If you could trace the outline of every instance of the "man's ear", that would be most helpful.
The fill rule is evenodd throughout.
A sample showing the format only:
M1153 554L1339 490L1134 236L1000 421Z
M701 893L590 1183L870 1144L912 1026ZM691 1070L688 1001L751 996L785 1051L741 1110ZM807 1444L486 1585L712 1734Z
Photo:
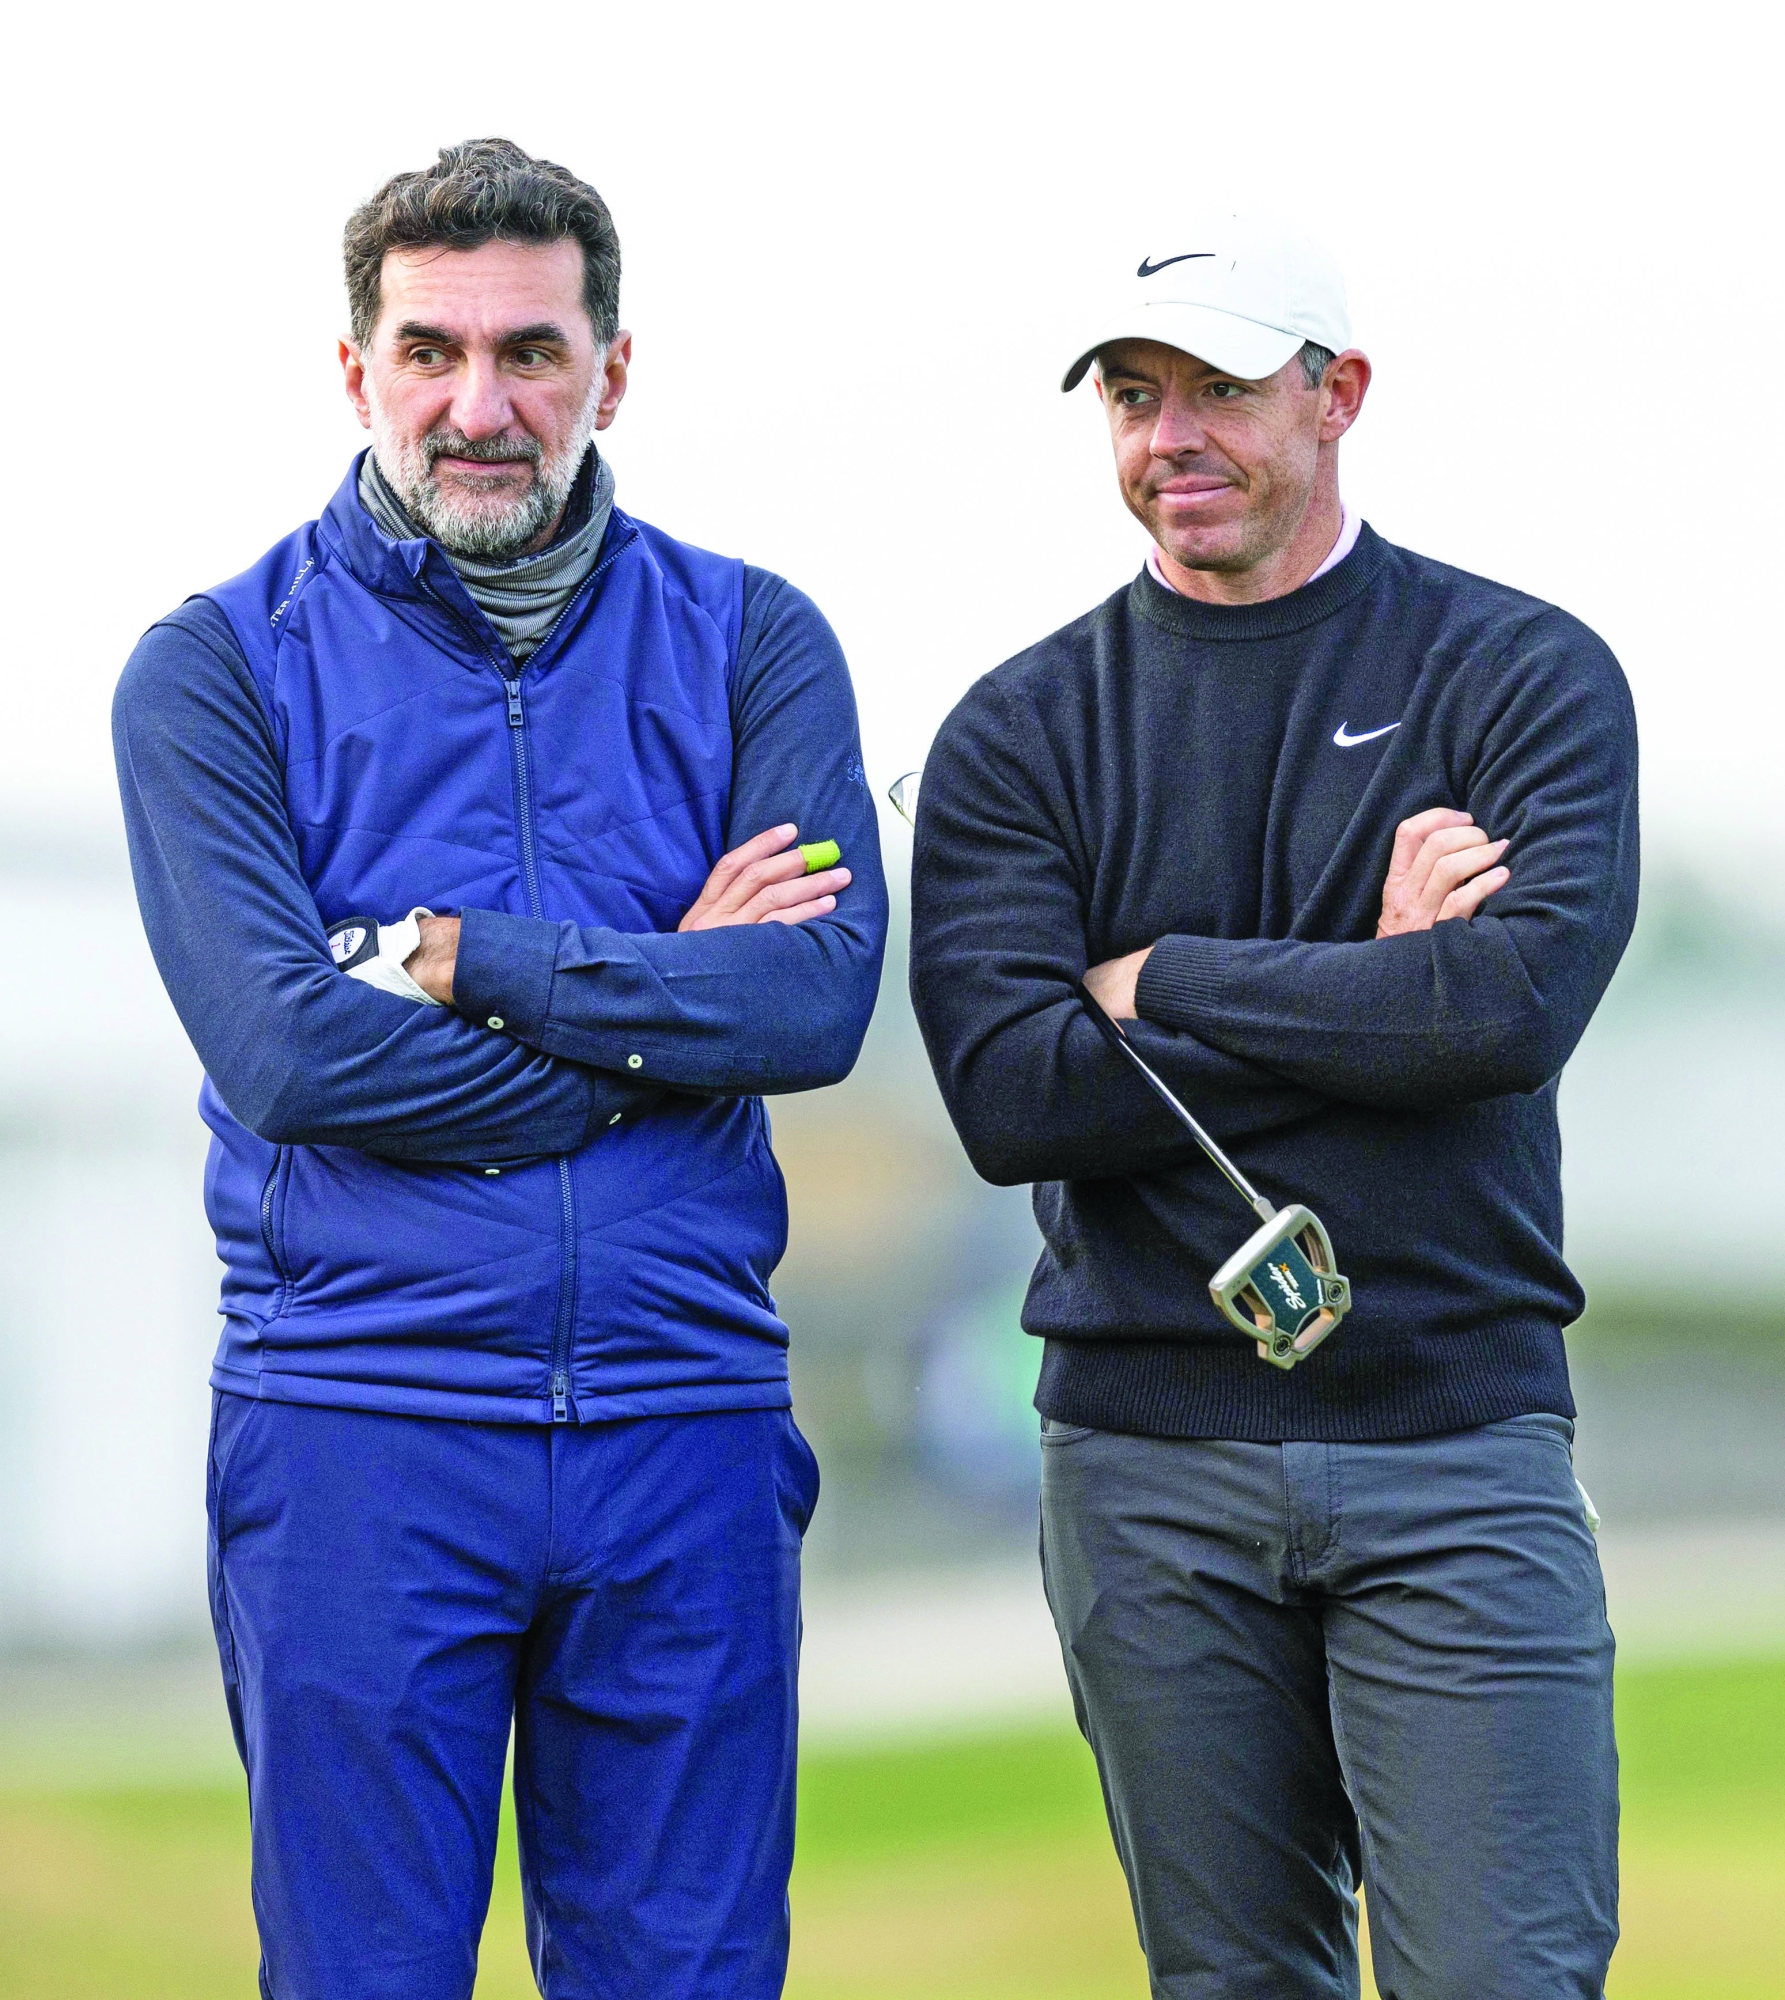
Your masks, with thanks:
M614 420L627 388L633 337L629 331L620 331L608 345L601 363L602 385L594 426L597 431L605 430Z
M1371 364L1362 350L1346 349L1329 365L1321 388L1327 402L1319 433L1320 443L1334 443L1349 430L1360 412L1372 378Z
M350 338L344 337L338 341L338 356L343 370L345 391L363 426L371 429L371 414L365 391L365 362L359 345Z

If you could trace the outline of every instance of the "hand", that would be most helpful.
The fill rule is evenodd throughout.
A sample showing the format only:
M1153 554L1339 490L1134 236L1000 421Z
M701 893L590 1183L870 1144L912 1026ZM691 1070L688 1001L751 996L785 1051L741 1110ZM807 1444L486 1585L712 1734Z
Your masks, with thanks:
M852 881L851 870L840 866L808 876L804 857L796 846L798 826L788 823L764 831L719 859L699 896L678 925L679 932L770 922L798 924L827 914L836 907L837 894Z
M460 927L460 918L423 915L417 919L421 942L404 962L404 970L436 1001L445 1006L453 1005L453 984Z
M1107 1014L1117 1021L1137 1019L1137 984L1140 971L1154 947L1150 946L1138 951L1087 969L1083 982Z
M1496 865L1509 844L1506 840L1493 841L1474 824L1469 813L1435 807L1406 820L1397 828L1392 857L1384 885L1377 938L1430 929L1436 922L1471 918L1483 903L1509 880L1509 869Z

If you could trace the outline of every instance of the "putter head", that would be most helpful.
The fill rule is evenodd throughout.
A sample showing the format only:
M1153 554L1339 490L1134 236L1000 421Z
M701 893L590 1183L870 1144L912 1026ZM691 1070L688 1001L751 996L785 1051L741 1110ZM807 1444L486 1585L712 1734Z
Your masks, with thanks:
M1224 1263L1210 1281L1210 1293L1219 1310L1237 1329L1256 1340L1260 1357L1285 1370L1292 1368L1326 1338L1350 1307L1349 1281L1338 1272L1330 1238L1317 1217L1305 1206L1296 1204L1279 1211Z

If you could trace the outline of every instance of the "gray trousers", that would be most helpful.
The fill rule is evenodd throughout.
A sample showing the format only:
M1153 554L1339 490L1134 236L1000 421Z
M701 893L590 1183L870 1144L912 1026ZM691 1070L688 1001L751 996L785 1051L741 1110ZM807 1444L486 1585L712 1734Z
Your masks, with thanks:
M1617 1933L1617 1762L1612 1719L1612 1646L1597 1555L1571 1465L1572 1424L1533 1414L1457 1434L1380 1444L1254 1443L1158 1439L1043 1424L1042 1570L1081 1726L1094 1750L1156 1997L1185 2000L1351 2000L1359 1993L1355 1889L1366 1883L1376 1978L1384 2000L1599 2000Z

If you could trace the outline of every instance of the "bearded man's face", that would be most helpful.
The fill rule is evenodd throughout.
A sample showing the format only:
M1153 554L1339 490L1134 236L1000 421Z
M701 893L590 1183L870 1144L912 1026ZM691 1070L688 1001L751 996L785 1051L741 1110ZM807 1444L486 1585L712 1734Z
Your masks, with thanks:
M418 527L456 555L502 561L544 546L556 529L591 437L610 422L624 389L630 337L598 347L583 299L583 251L568 239L541 244L497 240L470 251L431 249L388 252L382 265L379 322L365 346L341 343L348 390L372 436L379 467Z

